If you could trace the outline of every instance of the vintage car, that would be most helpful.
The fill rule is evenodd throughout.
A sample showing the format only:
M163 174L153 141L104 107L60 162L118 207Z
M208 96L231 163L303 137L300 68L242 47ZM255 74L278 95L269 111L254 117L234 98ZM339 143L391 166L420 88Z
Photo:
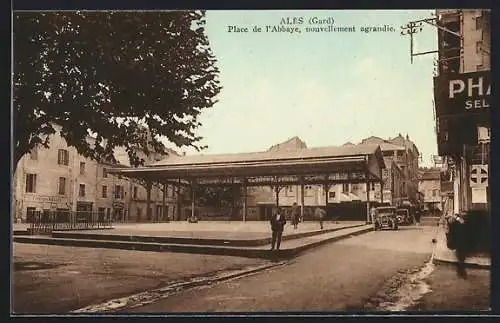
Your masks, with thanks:
M396 207L379 207L375 209L375 213L374 226L375 230L381 230L387 228L394 230L398 230L398 221L396 217Z
M401 208L396 210L396 217L399 225L411 225L413 222L413 220L408 209L404 208Z

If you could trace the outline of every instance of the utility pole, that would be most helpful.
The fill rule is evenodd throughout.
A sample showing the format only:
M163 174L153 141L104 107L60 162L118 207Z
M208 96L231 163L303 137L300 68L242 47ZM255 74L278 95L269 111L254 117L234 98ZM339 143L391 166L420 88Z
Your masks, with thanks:
M463 37L460 32L454 31L449 29L445 27L440 22L440 17L431 17L433 18L419 19L421 20L412 21L401 27L401 36L410 36L410 55L411 63L413 63L413 57L416 56L429 54L438 53L438 50L415 53L413 51L413 35L423 30L423 23L430 25L438 29L455 36L461 38ZM438 60L438 64L442 61L459 58L460 57L452 57L444 59ZM458 14L461 15L460 11Z
M415 56L413 53L413 35L418 32L423 30L422 29L422 22L410 22L400 28L402 29L401 33L401 36L405 36L409 35L410 37L410 58L412 64L413 62L413 56Z

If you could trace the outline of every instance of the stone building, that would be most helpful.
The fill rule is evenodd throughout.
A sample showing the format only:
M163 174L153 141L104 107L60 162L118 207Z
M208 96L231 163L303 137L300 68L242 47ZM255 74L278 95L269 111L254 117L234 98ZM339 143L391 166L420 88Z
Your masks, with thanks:
M44 217L54 212L60 221L68 221L70 216L80 217L85 216L105 217L120 221L146 221L145 202L146 189L137 181L114 175L108 174L105 169L118 166L116 164L100 163L79 155L74 147L68 147L64 139L58 135L58 127L55 125L56 133L50 137L50 148L36 148L29 154L22 157L15 169L13 179L13 188L12 214L14 222L29 222L33 220L33 216L39 212ZM166 213L162 211L163 196L162 187L154 186L151 193L153 212L153 218L148 220L161 219L163 214L172 216L176 206L176 197L172 187L168 187L165 195L166 203ZM114 154L120 166L130 166L125 150L117 147ZM93 137L88 136L87 140L92 141ZM151 156L152 161L159 156ZM175 154L174 150L169 152Z
M419 191L424 195L424 201L423 210L427 213L431 215L438 215L443 210L441 188L441 173L440 169L434 168L421 168L419 172Z
M447 29L438 29L438 68L434 79L436 123L439 155L445 157L453 178L454 213L473 211L488 212L490 208L489 177L491 115L490 111L491 85L490 69L491 63L491 15L490 10L458 9L436 10L438 25Z

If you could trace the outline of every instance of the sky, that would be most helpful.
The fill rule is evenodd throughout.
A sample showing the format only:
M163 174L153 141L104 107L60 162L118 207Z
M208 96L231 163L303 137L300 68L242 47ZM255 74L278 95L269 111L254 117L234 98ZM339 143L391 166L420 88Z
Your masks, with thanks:
M437 149L433 111L433 86L434 54L418 56L410 64L410 39L400 35L400 27L410 21L431 17L433 10L403 11L399 10L277 11L207 11L206 32L219 69L222 88L216 104L202 113L200 119L202 124L197 133L205 138L200 143L208 146L203 154L235 153L267 150L271 146L296 136L305 141L308 147L341 145L347 142L359 143L362 139L373 135L385 138L408 134L422 154L422 165L431 165L431 155L437 154ZM437 35L434 27L427 25L414 38L414 52L436 51ZM319 27L328 25L309 25L309 19L314 17L334 19L334 26L355 26L356 32L305 32L305 27ZM278 25L283 17L304 17L303 25L288 25L302 29L301 34L277 33L265 33L265 25ZM386 25L394 27L395 32L361 32L361 27ZM263 32L228 32L228 26L249 27L262 26ZM197 153L186 149L187 154Z

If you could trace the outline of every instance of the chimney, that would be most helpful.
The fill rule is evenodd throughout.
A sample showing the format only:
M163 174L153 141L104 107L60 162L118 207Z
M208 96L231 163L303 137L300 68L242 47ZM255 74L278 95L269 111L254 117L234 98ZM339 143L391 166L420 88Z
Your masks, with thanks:
M409 137L407 133L406 138L408 141L409 139Z

